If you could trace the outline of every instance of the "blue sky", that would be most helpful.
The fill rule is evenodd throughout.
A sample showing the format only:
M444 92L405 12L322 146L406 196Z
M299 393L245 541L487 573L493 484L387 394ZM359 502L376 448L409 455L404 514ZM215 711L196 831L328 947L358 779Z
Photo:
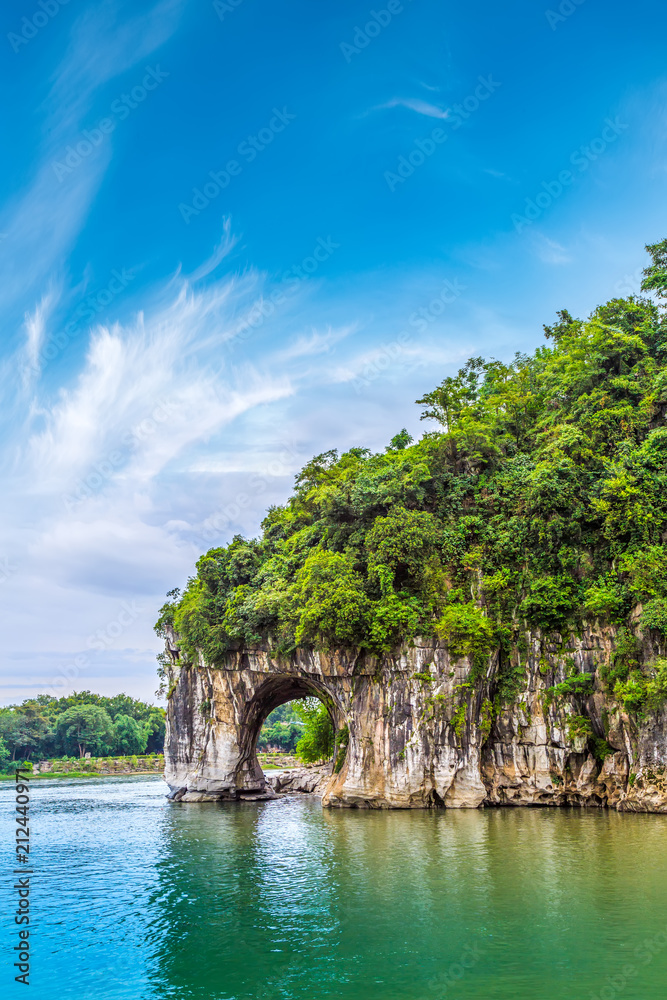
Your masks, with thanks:
M70 1L10 0L1 11L4 157L0 160L3 476L0 581L4 612L0 702L82 688L151 698L156 685L152 624L167 589L184 583L200 553L239 532L256 534L266 505L286 500L296 471L316 452L362 444L380 450L403 425L417 435L424 429L413 401L475 353L504 358L542 343L542 327L560 307L585 316L602 300L638 290L645 244L667 236L664 43L667 11L658 0L641 0L631 9L619 0L450 4L435 0L381 0L374 6L350 0Z

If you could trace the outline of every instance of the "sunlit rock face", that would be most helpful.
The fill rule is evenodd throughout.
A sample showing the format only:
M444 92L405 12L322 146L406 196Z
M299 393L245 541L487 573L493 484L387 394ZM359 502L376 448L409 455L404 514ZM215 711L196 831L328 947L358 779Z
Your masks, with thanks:
M667 714L652 714L641 722L631 719L604 693L598 670L614 652L614 631L587 629L580 636L562 640L527 634L525 645L502 664L495 653L471 681L472 663L466 658L454 660L442 645L417 641L410 648L380 659L343 650L331 654L302 649L287 659L257 647L229 654L221 665L183 665L175 635L166 642L170 661L165 770L172 798L180 802L269 798L276 794L261 770L254 747L264 718L278 705L305 695L318 695L327 705L337 730L347 724L350 736L345 761L337 774L330 767L309 790L322 795L323 805L371 808L474 808L497 805L560 805L606 807L629 811L667 812ZM574 671L591 675L591 694L583 700L549 697L547 691ZM498 699L499 678L512 667L516 681L511 704ZM296 790L297 778L284 790Z

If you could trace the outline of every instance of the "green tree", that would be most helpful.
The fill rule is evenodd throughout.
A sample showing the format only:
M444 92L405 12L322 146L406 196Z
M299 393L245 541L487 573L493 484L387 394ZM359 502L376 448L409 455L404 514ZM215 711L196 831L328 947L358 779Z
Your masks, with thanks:
M317 550L308 555L302 569L297 573L295 583L292 589L296 644L311 643L318 645L333 645L348 646L360 643L363 639L369 623L370 611L370 601L365 591L362 578L345 555L324 550Z
M646 267L643 272L644 276L641 287L642 291L652 291L662 298L667 298L667 238L655 244L645 246L652 259L652 264Z
M11 754L11 759L30 759L45 755L52 747L52 726L44 714L43 706L33 699L28 699L19 707L14 706L0 710L0 734Z
M304 763L315 763L328 760L332 757L334 749L334 732L329 714L325 706L316 698L307 698L295 704L295 710L304 724L303 733L296 745L296 753Z
M163 753L166 729L165 709L155 707L149 714L148 718L144 724L146 729L147 739L145 752L152 753Z
M8 765L11 758L11 754L3 739L0 736L0 772L5 773Z
M387 517L377 517L366 535L366 546L368 553L368 575L371 580L377 580L384 594L407 587L420 592L436 562L442 531L432 513L396 507Z
M116 716L113 725L113 752L122 755L142 754L146 750L148 735L146 724L142 725L130 716L121 714Z
M109 715L104 708L93 705L74 705L61 714L56 721L56 738L62 750L69 754L78 753L79 757L84 757L87 752L96 755L104 755L111 751L115 738L114 726Z
M136 721L141 729L147 730L148 748L151 752L162 752L164 746L165 724L165 710L122 694L111 697L99 695L89 691L82 691L58 698L48 695L39 695L16 705L0 709L0 736L4 741L13 759L34 760L50 757L63 750L62 743L57 741L56 724L58 717L74 706L93 706L105 710L113 722L119 715L125 715Z
M412 443L414 439L408 432L406 428L404 428L392 438L390 443L386 450L402 450Z
M272 725L277 722L291 722L299 719L295 706L298 702L293 701L286 702L272 710L265 720L265 724Z
M262 727L257 743L258 749L265 749L269 747L277 747L288 754L295 750L298 740L303 734L303 726L292 722L278 722Z

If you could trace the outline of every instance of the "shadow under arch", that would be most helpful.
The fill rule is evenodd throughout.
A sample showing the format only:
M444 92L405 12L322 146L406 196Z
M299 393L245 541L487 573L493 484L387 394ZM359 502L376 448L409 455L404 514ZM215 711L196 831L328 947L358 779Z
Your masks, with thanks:
M337 698L319 678L282 674L269 676L257 689L244 706L241 729L239 771L244 772L250 777L250 785L266 781L256 752L257 740L264 721L273 710L283 704L308 697L317 697L327 709L335 733L347 723L347 718Z

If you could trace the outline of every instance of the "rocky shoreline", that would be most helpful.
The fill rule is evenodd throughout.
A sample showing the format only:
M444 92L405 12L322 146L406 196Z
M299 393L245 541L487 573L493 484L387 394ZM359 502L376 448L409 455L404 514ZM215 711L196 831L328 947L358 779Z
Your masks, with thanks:
M303 767L282 771L275 775L267 775L267 783L274 792L282 794L295 793L315 794L322 797L332 774L332 766L328 765L313 767Z
M442 644L419 642L395 656L378 659L343 650L333 655L300 649L288 659L258 648L231 653L220 666L182 664L175 636L169 641L171 693L167 714L165 777L174 799L183 802L270 797L279 790L305 790L322 795L324 805L367 808L477 808L481 806L573 806L667 813L667 715L663 709L638 720L612 698L604 682L604 667L612 661L617 638L613 628L588 627L577 637L526 635L525 644L503 662L498 652L489 657L482 674L467 657L455 659ZM327 702L338 729L347 726L349 742L340 771L314 780L310 768L306 777L265 777L254 748L261 722L275 705L305 694L316 694ZM510 674L514 684L511 698L500 699L499 683Z

